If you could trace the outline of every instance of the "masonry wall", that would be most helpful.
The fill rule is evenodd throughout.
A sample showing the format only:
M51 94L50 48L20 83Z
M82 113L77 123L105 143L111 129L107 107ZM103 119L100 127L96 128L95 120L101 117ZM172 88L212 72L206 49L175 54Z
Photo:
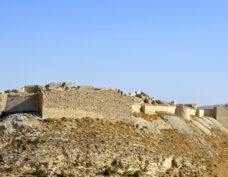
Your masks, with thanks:
M176 113L177 116L184 119L190 120L191 118L191 114L192 114L191 110L193 110L191 108L183 105L179 105L181 106L177 106Z
M196 114L197 117L203 117L204 115L204 110L200 109L197 109Z
M1 116L2 112L6 111L5 110L7 98L7 94L1 93L0 96L0 114Z
M8 113L13 113L30 112L35 112L39 113L40 111L40 96L39 94L35 94L17 95L10 95L10 93L7 97L5 112Z
M141 109L142 105L140 104L133 104L132 107L132 113L140 113L141 111Z
M215 108L216 119L225 126L228 127L228 106L219 106Z
M190 108L189 107L189 112L190 116L196 116L196 109Z
M158 112L163 112L171 114L175 114L176 108L176 106L174 106L168 105L170 106L162 105L148 105L144 104L146 105L142 105L142 111L146 114L154 114Z
M42 105L41 112L43 118L63 118L61 117L76 118L88 117L97 118L108 118L116 120L122 120L129 121L131 118L131 114L132 110L130 97L125 95L119 90L107 89L89 88L84 89L80 89L69 91L60 91L56 90L48 91L43 91L41 96L42 98Z
M208 117L212 117L215 118L216 117L215 113L215 109L213 108L211 109L204 109L204 115Z

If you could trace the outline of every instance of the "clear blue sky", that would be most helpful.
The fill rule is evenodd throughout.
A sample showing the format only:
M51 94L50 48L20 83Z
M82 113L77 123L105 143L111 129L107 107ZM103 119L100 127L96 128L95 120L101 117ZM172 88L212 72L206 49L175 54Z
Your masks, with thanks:
M175 99L180 103L190 103L195 102L201 105L228 103L228 1L216 0L109 0L36 0L0 0L0 63L1 67L0 82L0 90L20 88L24 85L35 84L42 84L59 81L74 81L80 85L91 85L104 87L119 88L126 92L141 90L156 98L170 101Z

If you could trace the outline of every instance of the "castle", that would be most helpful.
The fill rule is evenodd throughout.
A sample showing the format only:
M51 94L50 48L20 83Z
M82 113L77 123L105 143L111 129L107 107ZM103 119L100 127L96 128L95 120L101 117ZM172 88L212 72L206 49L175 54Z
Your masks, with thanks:
M228 126L228 106L223 105L208 109L198 109L196 104L181 105L176 103L176 100L170 103L160 100L156 100L155 98L151 98L143 92L130 93L129 95L124 94L120 89L111 89L88 86L78 86L73 82L60 82L58 83L50 83L44 86L38 85L26 86L19 90L15 89L11 90L7 90L4 92L0 92L0 114L2 115L14 113L21 113L25 112L38 113L43 118L60 118L64 117L71 118L80 118L84 117L99 118L107 118L122 121L130 121L131 119L132 113L138 113L142 112L151 115L157 113L163 113L175 115L184 119L191 120L194 116L201 117L205 116L214 118L216 119L226 126Z

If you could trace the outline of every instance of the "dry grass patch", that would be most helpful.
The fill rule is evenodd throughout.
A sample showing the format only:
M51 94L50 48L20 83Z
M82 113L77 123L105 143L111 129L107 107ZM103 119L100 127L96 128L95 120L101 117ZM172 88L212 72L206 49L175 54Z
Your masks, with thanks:
M141 112L139 113L133 113L133 116L136 117L140 117L150 122L155 121L153 120L157 120L158 116L157 114L149 115Z

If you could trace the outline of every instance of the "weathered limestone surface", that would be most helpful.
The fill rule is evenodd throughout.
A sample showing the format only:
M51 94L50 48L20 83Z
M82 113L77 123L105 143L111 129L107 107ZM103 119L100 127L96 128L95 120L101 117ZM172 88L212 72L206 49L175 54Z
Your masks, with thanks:
M76 84L73 82L60 82L56 83L50 83L46 85L46 89L51 90L68 90L74 88L76 88Z
M141 111L141 109L142 105L140 104L133 104L132 107L132 113L140 113Z
M28 112L40 112L40 95L38 94L34 94L16 95L10 95L10 93L7 97L5 112L7 113L11 113Z
M197 109L196 114L197 117L203 117L204 115L204 110L200 109Z
M32 85L23 87L23 89L18 89L6 90L4 93L0 92L0 116L3 112L8 113L13 113L36 112L41 114L43 118L59 118L63 117L76 118L86 117L97 118L107 118L117 120L131 121L131 114L142 112L149 115L161 112L176 115L182 118L190 120L191 116L204 117L212 117L216 119L226 126L228 126L228 106L219 106L214 108L206 109L201 108L197 110L197 104L176 104L176 100L170 103L161 100L157 100L144 93L139 91L132 93L128 96L118 89L100 88L84 85L78 86L73 82L60 82L58 83L50 83L44 86L40 85Z
M45 87L44 86L36 85L26 85L28 86L24 86L23 91L29 93L36 93L40 91L45 89Z
M192 108L189 108L189 112L190 116L196 116L196 109Z
M4 93L0 93L0 116L4 110L5 111L7 96L8 95Z
M204 115L208 117L214 117L214 119L216 115L215 114L215 108L211 108L213 109L204 109Z
M154 114L158 112L163 112L171 114L175 114L176 108L176 106L168 105L150 105L144 104L146 105L142 105L142 111L146 114L150 114L148 115L153 114Z
M191 111L193 110L189 107L188 107L181 105L183 106L177 106L176 111L176 115L181 118L189 120L191 119L190 115L193 113Z
M222 106L217 106L215 109L216 119L221 123L227 127L228 127L228 106L224 106L220 105Z
M103 89L88 87L88 88L66 91L61 91L57 90L47 91L42 92L42 109L41 113L43 118L59 118L63 117L76 118L88 117L97 118L108 118L116 120L124 120L129 121L131 118L131 101L130 97L125 95L119 90L107 89Z

